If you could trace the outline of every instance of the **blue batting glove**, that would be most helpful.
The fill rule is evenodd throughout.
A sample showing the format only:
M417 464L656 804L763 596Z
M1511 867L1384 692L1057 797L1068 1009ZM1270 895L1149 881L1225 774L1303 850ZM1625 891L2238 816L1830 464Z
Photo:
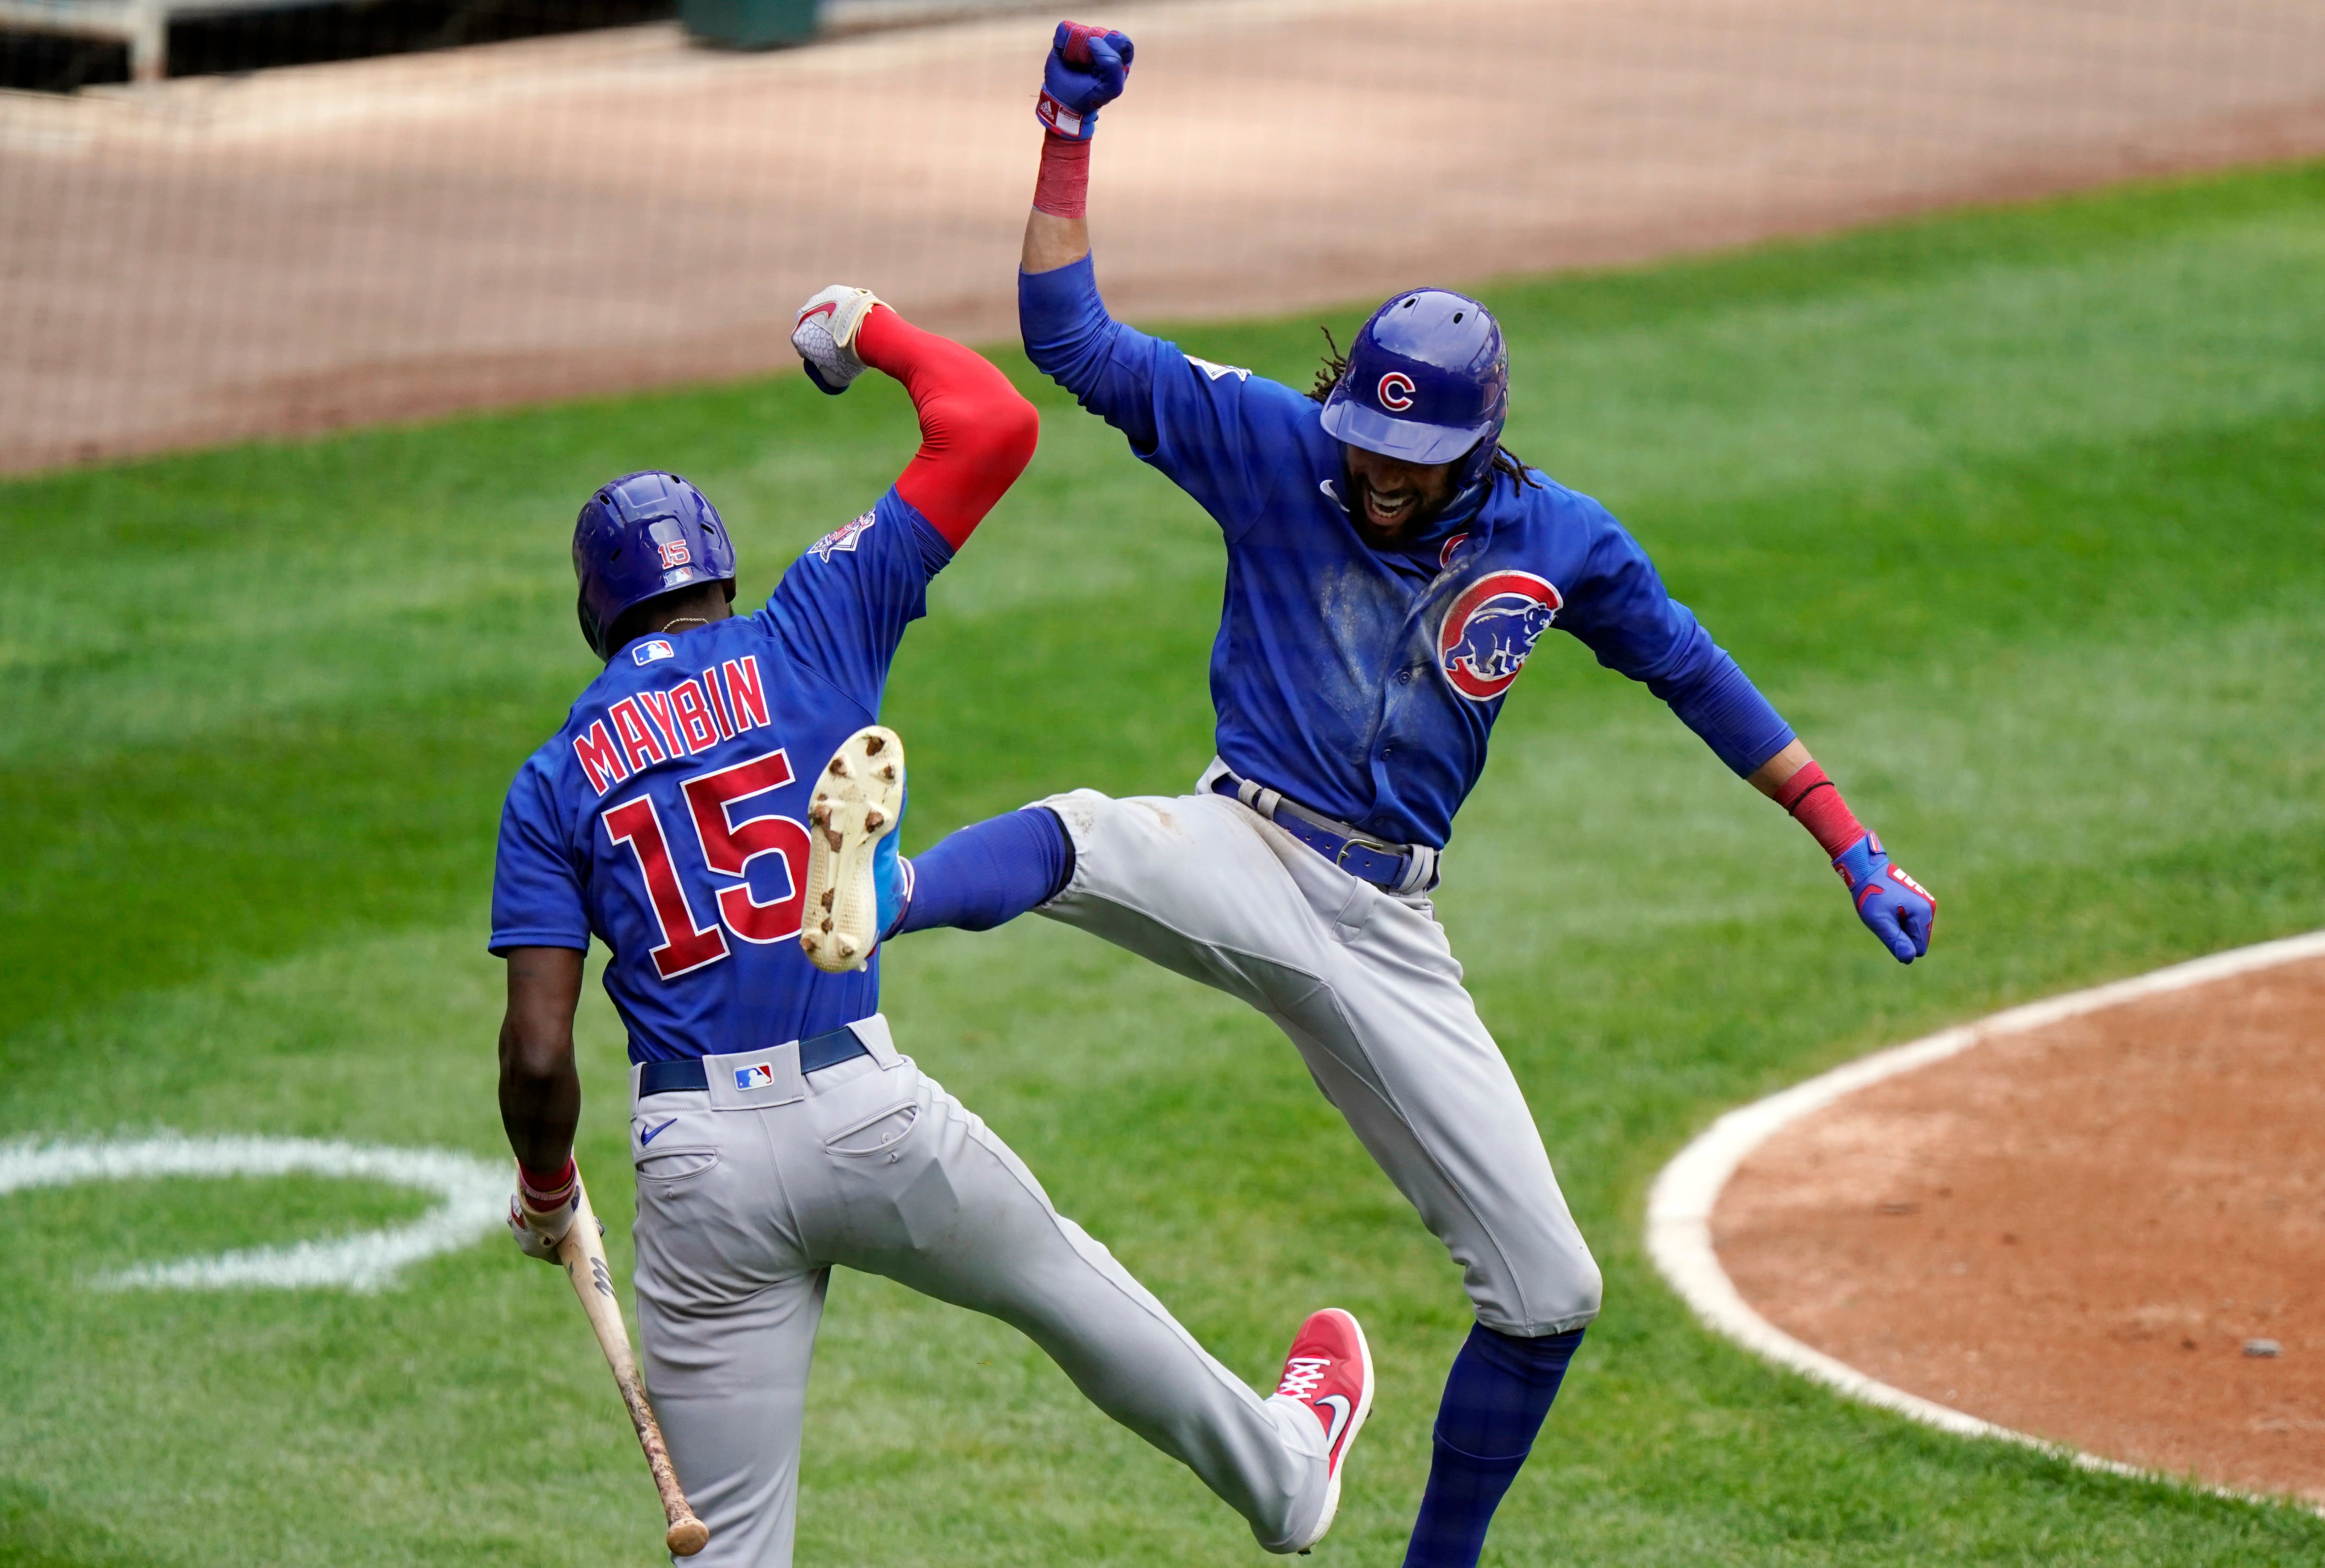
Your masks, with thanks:
M1133 42L1120 32L1061 20L1045 66L1043 87L1036 106L1036 116L1050 134L1068 140L1085 141L1092 136L1098 110L1122 94L1134 55Z
M1861 920L1902 964L1926 954L1934 928L1936 904L1933 895L1890 860L1876 834L1868 831L1832 860L1831 865L1848 888Z

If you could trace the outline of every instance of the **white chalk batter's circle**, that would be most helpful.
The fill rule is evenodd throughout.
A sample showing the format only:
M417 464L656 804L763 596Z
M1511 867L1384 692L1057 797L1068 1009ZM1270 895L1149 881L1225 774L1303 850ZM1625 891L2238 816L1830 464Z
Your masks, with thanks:
M103 1277L97 1283L108 1288L341 1288L369 1294L391 1284L401 1267L469 1244L502 1220L512 1180L505 1167L457 1152L358 1146L343 1142L280 1137L188 1137L167 1134L133 1141L43 1143L36 1139L0 1144L0 1192L134 1179L310 1176L373 1181L434 1192L440 1202L407 1224L348 1236L135 1266Z

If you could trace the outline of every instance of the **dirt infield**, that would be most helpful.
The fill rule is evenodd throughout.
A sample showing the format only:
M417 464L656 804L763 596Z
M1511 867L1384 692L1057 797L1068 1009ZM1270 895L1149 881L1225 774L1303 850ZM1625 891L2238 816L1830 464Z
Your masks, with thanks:
M1720 1263L1746 1303L1782 1331L1881 1381L1986 1420L2149 1469L2325 1502L2325 960L2311 959L2175 991L1980 1043L1959 1054L1862 1090L1782 1129L1743 1162L1717 1203L1711 1228Z
M1014 259L1038 136L1027 111L1048 22L1017 14L855 38L768 55L713 52L658 26L51 98L0 93L0 469L763 370L786 363L787 309L836 276L873 283L933 327L987 339L1012 331ZM1361 298L1414 282L1616 262L2154 172L2325 152L2325 14L2308 0L1188 0L1114 10L1141 45L1131 100L1107 119L1092 209L1110 299L1128 317L1215 317Z

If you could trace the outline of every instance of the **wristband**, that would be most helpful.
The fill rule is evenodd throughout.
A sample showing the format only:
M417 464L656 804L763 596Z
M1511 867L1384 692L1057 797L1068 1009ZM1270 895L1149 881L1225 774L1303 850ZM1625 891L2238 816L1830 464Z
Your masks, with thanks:
M570 1153L558 1171L545 1176L519 1164L519 1188L526 1206L537 1212L551 1212L567 1204L572 1196L578 1173L575 1161Z
M1037 210L1072 220L1085 218L1090 142L1046 134L1033 204Z
M1836 858L1867 832L1847 805L1834 784L1817 763L1811 760L1781 784L1774 799L1810 832L1829 858Z

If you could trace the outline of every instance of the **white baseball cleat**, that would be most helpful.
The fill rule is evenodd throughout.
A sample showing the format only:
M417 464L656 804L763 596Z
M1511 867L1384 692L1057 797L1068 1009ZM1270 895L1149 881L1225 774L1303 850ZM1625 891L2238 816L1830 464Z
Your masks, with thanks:
M810 379L825 393L838 395L867 367L854 348L856 337L872 307L885 303L868 290L835 283L811 297L799 311L791 341L803 359Z
M839 747L816 782L810 807L810 851L800 943L809 959L821 970L835 974L864 970L882 933L877 858L881 842L894 833L901 819L904 788L904 756L900 737L877 725L860 729Z
M1344 1459L1367 1419L1376 1383L1367 1342L1356 1317L1342 1309L1325 1309L1311 1315L1295 1336L1274 1400L1294 1403L1311 1414L1323 1428L1329 1484L1321 1513L1305 1536L1272 1550L1281 1553L1305 1553L1322 1538L1334 1520L1340 1495Z

